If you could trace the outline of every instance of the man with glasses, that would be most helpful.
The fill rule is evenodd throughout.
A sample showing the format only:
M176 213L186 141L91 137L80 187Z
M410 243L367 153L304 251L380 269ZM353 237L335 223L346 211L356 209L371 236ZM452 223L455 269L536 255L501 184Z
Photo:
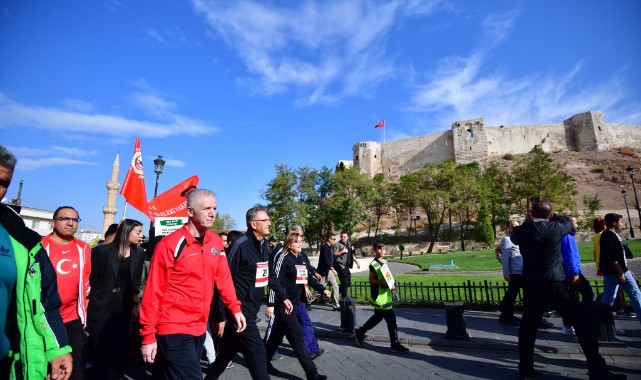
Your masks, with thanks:
M354 248L349 241L349 235L347 231L341 231L340 237L340 241L334 245L334 267L337 271L340 282L340 293L342 298L346 298L348 295L348 289L351 285L351 274L350 270L353 266L354 262L356 263L358 269L360 269L360 265L356 258Z
M321 275L321 284L325 285L329 282L332 287L332 306L334 311L340 311L339 302L339 287L336 279L337 273L336 269L333 266L333 247L336 241L336 237L335 234L330 232L325 243L321 246L318 265L317 269L317 273Z
M82 345L86 323L86 316L87 298L90 288L89 280L91 269L91 249L86 243L75 238L74 235L78 228L80 220L78 212L72 206L61 206L54 211L52 222L53 231L42 239L42 243L56 271L58 289L62 304L60 311L67 333L72 351L74 369L70 379L76 380L83 379L84 361L82 355Z
M257 326L257 315L262 304L265 286L278 279L269 272L269 246L266 238L269 234L271 223L265 208L261 206L255 206L248 210L246 214L247 233L236 241L227 254L230 270L237 295L242 304L241 309L246 319L246 329L242 332L236 334L236 327L230 323L226 324L220 344L220 349L214 363L210 367L206 379L218 379L238 351L242 352L246 363L253 379L269 379L268 368L265 346ZM222 319L215 307L213 318L214 323L220 323ZM227 322L233 320L229 314L229 310L225 310Z

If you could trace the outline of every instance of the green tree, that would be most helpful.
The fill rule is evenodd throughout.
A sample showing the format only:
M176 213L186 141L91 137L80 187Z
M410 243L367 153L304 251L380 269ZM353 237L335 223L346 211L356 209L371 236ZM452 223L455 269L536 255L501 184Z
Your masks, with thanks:
M381 217L389 213L392 206L391 191L391 187L390 183L382 173L377 173L372 180L372 193L369 208L371 210L375 224L375 229L374 236L378 236L378 232L379 230Z
M506 225L510 215L510 205L508 202L507 195L509 192L509 186L512 182L512 176L506 171L501 169L499 165L493 162L485 169L481 177L480 189L481 193L481 199L486 199L490 217L493 234L493 238L496 239L497 231L497 227Z
M333 179L332 193L328 205L332 211L332 218L336 227L342 230L346 230L351 235L357 225L367 220L366 204L370 202L372 191L371 186L371 182L367 176L360 173L356 167L352 167L344 170L339 170L334 174Z
M325 237L326 233L332 230L332 214L327 206L329 197L331 191L333 176L332 170L324 166L319 170L303 167L298 169L298 192L300 196L300 216L301 224L305 230L305 235L306 239L310 245L316 245L318 249L320 244L325 241Z
M480 182L478 178L480 170L478 163L473 163L457 165L452 168L447 168L451 171L444 171L443 175L452 176L447 180L452 184L448 194L448 198L447 206L458 216L459 222L459 237L461 244L461 249L465 251L465 238L470 227L471 222L476 216L478 210L480 194Z
M481 199L480 206L477 218L476 229L476 241L482 242L486 243L488 247L493 247L494 245L495 236L491 222L489 209L487 203L484 199Z
M298 181L295 171L284 164L279 164L275 166L276 172L276 176L267 184L267 188L262 192L261 197L269 202L267 206L272 225L272 233L277 233L284 230L286 234L295 222L298 215L298 194L296 186Z
M407 222L408 242L410 238L411 217L418 205L419 182L419 176L415 173L408 173L400 178L399 183L392 185L392 203L395 210L395 227L396 237L400 231L402 221Z
M515 208L514 212L524 214L530 209L532 198L549 201L554 207L558 211L575 209L576 205L573 198L577 193L576 186L572 181L571 177L566 173L564 164L555 162L551 155L543 150L540 145L536 145L533 149L516 163L512 171L513 183L513 191L508 195Z
M217 213L214 223L210 229L214 231L231 230L236 229L237 223L229 214L223 213Z
M454 173L455 163L451 160L447 160L437 164L427 164L418 171L414 173L418 179L417 205L422 208L425 213L428 224L428 233L430 244L427 251L431 253L438 238L440 230L445 216L450 206L450 194L451 190L455 185L455 177Z
M601 208L601 200L598 193L591 197L586 195L583 198L583 205L585 206L585 210L583 214L583 220L578 222L581 229L591 230L593 225L593 220L597 217L597 213Z

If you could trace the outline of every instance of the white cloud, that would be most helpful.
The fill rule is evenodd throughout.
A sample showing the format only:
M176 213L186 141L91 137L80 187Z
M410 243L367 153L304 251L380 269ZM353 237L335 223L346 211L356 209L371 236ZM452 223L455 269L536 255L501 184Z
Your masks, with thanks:
M95 156L100 154L97 150L90 150L90 151L82 149L70 147L55 146L55 145L50 148L55 151L64 154L68 156L81 156L79 157L88 156Z
M85 101L74 99L66 99L62 102L69 110L74 111L76 111L80 113L90 113L94 110L94 106L90 103Z
M385 3L365 1L315 3L311 1L298 2L297 6L279 7L264 2L240 1L228 2L192 0L196 12L204 16L216 36L220 36L238 55L253 76L239 79L240 83L250 86L259 94L270 95L296 90L300 93L297 104L304 105L335 102L346 96L367 96L369 90L395 75L393 57L389 57L385 46L386 38L400 18L430 12L438 2L430 1L400 1Z
M217 132L218 128L203 121L185 116L172 112L173 104L160 102L152 95L145 96L144 92L132 98L139 100L138 105L144 108L149 112L154 112L159 121L135 120L123 116L95 113L88 114L62 109L29 105L18 103L0 92L0 128L32 128L59 132L60 134L71 133L94 134L112 136L120 138L124 136L135 136L158 138L163 138L180 135L195 136L205 135ZM151 109L155 101L158 109Z
M161 43L165 42L164 41L164 38L160 35L158 31L153 28L148 28L145 30L145 34L151 38Z
M73 159L58 157L48 157L46 158L33 159L27 158L19 158L18 162L17 167L24 170L33 170L42 168L55 166L74 165L98 165L97 163Z

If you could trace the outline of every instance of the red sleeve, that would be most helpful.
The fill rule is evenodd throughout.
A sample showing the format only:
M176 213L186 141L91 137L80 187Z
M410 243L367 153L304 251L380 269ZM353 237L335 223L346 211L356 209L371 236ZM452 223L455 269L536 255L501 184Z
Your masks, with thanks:
M142 340L142 344L150 344L156 342L156 336L159 308L167 287L167 277L168 269L173 267L173 256L167 246L167 239L162 239L157 245L155 249L150 263L150 267L140 310L140 333Z
M237 297L226 257L218 255L218 265L216 265L216 271L214 281L225 306L230 310L233 315L241 311L241 303L237 298Z
M84 261L84 271L82 275L81 281L83 281L85 291L84 300L89 295L91 287L90 286L90 281L91 267L92 269L91 262L91 249L89 245L85 244L83 249ZM84 305L85 308L88 305Z

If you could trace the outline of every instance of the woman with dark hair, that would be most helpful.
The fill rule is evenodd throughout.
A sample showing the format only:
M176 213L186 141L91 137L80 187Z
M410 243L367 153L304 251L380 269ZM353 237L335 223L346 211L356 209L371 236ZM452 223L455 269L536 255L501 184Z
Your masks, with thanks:
M93 350L93 379L106 378L109 368L113 366L115 378L124 378L124 370L127 364L128 345L134 322L138 320L139 291L143 264L143 257L138 248L143 236L141 223L131 219L125 219L119 225L114 239L111 243L98 246L92 256L92 270L90 278L91 289L88 310L88 324L91 346Z

